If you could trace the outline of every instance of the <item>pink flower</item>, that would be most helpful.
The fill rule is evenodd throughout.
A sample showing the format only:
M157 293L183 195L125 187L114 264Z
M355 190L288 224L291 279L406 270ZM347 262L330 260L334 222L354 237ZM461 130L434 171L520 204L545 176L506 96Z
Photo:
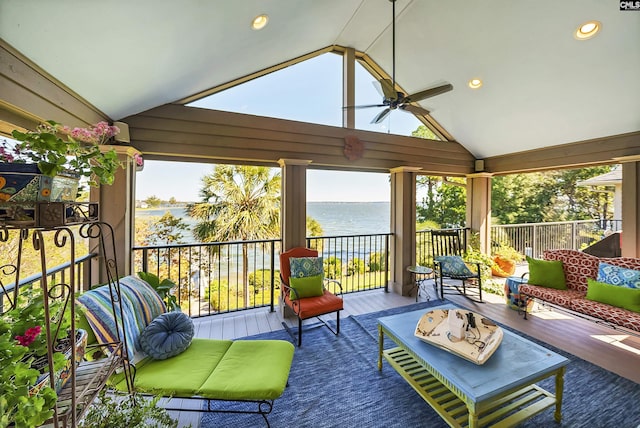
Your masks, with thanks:
M142 166L144 162L143 158L140 154L136 153L135 153L133 157L134 157L134 160L137 166Z
M41 332L41 326L36 326L30 328L26 330L23 336L16 336L15 338L20 345L27 347L32 343Z

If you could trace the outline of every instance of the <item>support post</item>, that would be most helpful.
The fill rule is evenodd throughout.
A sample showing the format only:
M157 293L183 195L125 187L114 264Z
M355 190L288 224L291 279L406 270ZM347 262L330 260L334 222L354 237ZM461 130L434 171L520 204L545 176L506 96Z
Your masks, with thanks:
M640 197L638 193L640 190L640 160L634 159L635 160L622 163L622 232L622 243L621 248L623 257L631 257L636 258L640 257L640 237L638 234L640 231Z
M466 217L466 226L470 228L472 234L478 233L479 237L479 250L485 254L491 254L491 179L493 174L482 172L467 175L467 194Z
M391 230L393 234L393 243L391 247L391 259L392 263L390 267L391 285L393 291L404 296L408 296L412 290L413 286L410 273L405 268L415 264L416 256L416 177L421 168L411 167L398 167L390 170L391 176Z
M103 185L98 188L91 188L90 197L91 202L99 202L100 210L100 220L111 225L114 231L115 251L117 255L117 271L120 276L132 274L133 264L133 253L132 248L134 243L135 207L135 180L136 166L133 156L142 154L132 146L100 146L107 150L114 149L124 166L116 172L114 183L110 185ZM99 262L107 255L99 254L98 260L93 260L91 284L96 284L105 282L107 278L104 269L104 263ZM100 249L97 240L92 239L89 245L89 251L99 253Z
M295 247L306 247L306 176L307 166L312 162L308 160L288 159L280 159L278 162L281 168L281 230L282 246L280 252L285 251ZM279 308L281 316L286 317L290 317L296 315L282 302L282 295L279 296Z

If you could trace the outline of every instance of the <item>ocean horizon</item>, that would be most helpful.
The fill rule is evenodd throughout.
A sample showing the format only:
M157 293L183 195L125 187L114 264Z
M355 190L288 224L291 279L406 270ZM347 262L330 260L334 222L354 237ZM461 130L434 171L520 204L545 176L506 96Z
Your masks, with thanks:
M386 201L368 202L328 201L307 202L307 216L317 220L321 227L323 236L360 235L390 233L390 202ZM168 211L174 216L182 219L191 228L198 222L187 215L184 206L178 207L163 207L151 209L135 209L135 219L149 217L160 217ZM195 241L189 230L189 234L185 234L185 241L189 243Z

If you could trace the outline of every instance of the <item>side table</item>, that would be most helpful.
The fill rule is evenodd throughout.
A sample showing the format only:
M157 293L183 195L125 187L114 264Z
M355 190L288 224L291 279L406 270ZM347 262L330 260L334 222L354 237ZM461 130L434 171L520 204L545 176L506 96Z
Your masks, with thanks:
M420 291L423 290L424 283L433 272L433 269L424 266L417 265L413 266L409 266L405 269L412 274L414 282L414 288L416 291L416 303L420 295ZM429 295L427 292L426 296L429 301Z
M529 300L529 302L525 308L526 301L520 297L519 291L519 287L521 284L525 284L529 281L527 279L520 276L511 276L506 279L504 289L505 293L505 297L507 305L512 309L519 311L530 311L533 304L533 300Z

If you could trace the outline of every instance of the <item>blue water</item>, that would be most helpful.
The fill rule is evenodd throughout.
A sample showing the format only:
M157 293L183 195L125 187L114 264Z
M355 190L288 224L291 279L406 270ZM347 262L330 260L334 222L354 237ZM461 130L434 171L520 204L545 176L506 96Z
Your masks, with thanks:
M386 233L390 232L390 202L308 202L307 207L307 215L318 221L323 230L323 236L357 235ZM184 208L160 208L148 210L136 210L135 217L143 219L150 216L160 217L168 211L173 215L180 218L191 227L198 222L187 215ZM184 240L188 243L195 241L191 233L185 232Z

